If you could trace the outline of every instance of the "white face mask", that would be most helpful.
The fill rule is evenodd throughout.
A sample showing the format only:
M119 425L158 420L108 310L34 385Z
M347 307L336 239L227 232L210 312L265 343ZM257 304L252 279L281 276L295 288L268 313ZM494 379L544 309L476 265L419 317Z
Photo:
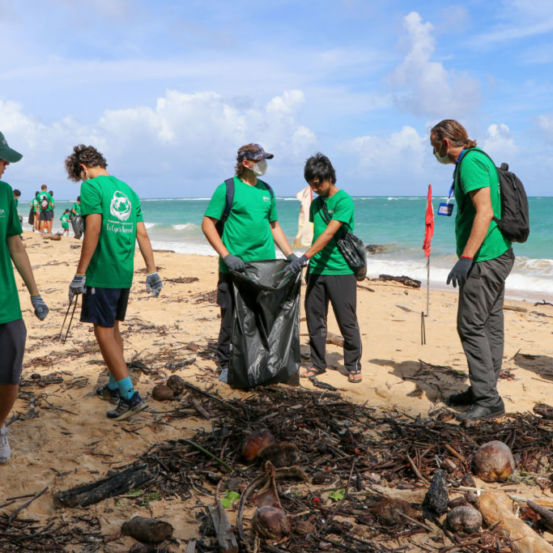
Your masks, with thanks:
M266 159L262 159L254 164L252 168L252 170L256 176L263 176L265 173L267 169L267 163Z
M444 156L440 155L439 152L435 151L434 153L435 157L439 163L444 164L448 164L453 163L452 161L447 154Z

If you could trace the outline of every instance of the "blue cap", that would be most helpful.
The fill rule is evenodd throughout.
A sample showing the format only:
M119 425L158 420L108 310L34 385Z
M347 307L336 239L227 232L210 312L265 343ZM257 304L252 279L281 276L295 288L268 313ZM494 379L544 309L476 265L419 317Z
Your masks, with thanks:
M242 146L239 148L237 157L238 161L247 160L255 161L259 161L263 159L272 159L274 155L266 152L261 145L253 143Z

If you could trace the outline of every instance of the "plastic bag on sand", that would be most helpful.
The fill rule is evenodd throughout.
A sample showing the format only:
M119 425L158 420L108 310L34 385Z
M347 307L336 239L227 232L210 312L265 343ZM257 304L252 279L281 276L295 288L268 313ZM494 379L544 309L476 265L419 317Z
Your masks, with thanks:
M231 357L229 367L229 385L238 388L247 388L279 382L288 382L298 371L300 360L299 338L301 273L284 276L283 271L288 262L284 260L268 260L247 263L243 273L232 272L235 305L231 344Z

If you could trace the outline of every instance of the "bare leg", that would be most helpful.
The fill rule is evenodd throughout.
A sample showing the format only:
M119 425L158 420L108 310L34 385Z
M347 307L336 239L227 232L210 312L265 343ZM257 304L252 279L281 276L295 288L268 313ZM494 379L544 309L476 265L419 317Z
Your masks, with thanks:
M19 387L18 385L0 385L0 426L2 426L6 420L17 398Z
M94 331L103 357L109 370L117 382L129 376L128 368L124 359L123 345L118 326L117 320L113 328L103 327L94 323Z

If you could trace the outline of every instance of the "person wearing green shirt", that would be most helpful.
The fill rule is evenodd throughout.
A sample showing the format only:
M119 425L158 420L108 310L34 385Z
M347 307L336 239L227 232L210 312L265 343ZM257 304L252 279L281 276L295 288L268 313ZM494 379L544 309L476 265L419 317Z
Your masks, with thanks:
M271 259L275 259L275 243L289 260L296 258L278 221L274 195L269 187L258 178L265 174L267 167L267 159L272 159L274 155L268 153L258 144L252 143L239 147L233 180L234 186L234 194L230 210L220 236L217 226L225 214L227 186L225 181L217 187L210 201L202 222L202 230L211 245L219 255L219 277L217 287L217 302L221 310L221 323L217 346L217 354L221 380L227 382L234 303L230 270L239 272L245 270L245 262Z
M12 262L23 280L31 296L31 300L36 316L43 321L49 310L39 294L29 259L20 236L22 230L16 209L16 205L12 189L7 183L0 180L0 464L7 463L11 456L11 449L8 439L8 434L5 422L16 400L21 376L26 337L26 329L22 316ZM19 161L23 156L9 147L3 134L0 132L0 179L8 165Z
M124 357L123 343L119 324L125 317L134 268L134 255L137 241L147 269L146 290L156 298L161 291L162 283L155 266L153 251L143 220L139 198L130 186L106 172L107 163L103 155L93 146L77 145L65 162L68 177L75 182L83 181L80 192L82 214L85 219L85 234L76 274L69 287L69 301L83 293L81 322L93 323L96 338L110 374L110 381L96 391L99 397L117 404L116 408L107 412L108 418L116 420L126 419L148 406L133 386Z
M69 219L71 223L73 230L75 238L80 239L84 231L84 226L83 221L81 215L81 200L79 195L76 200L72 206L70 213Z
M504 403L497 390L497 381L501 369L504 344L504 329L503 310L505 283L514 263L514 255L509 241L502 234L495 220L501 218L501 200L498 174L494 164L483 151L477 148L476 141L469 139L466 129L457 121L449 119L442 121L433 127L430 134L430 142L437 160L444 164L455 164L454 179L454 189L457 212L455 222L456 250L459 258L449 274L447 284L459 285L459 295L457 319L457 329L468 362L470 386L467 390L452 395L445 400L451 407L467 407L456 417L463 423L502 416L505 412Z
M343 190L337 187L335 169L327 156L318 153L307 160L304 170L304 178L312 189L318 196L310 205L310 220L314 225L313 241L311 247L299 258L288 266L284 271L293 273L301 270L309 262L305 303L306 319L310 338L311 368L302 371L301 376L314 377L326 371L326 347L328 306L331 302L341 334L344 339L344 364L348 374L348 380L352 383L361 383L361 363L362 345L356 311L357 303L357 283L355 275L337 246L336 237L343 229L352 232L354 227L354 206L352 198Z
M70 210L66 209L60 218L61 224L63 231L63 235L68 236L69 236L69 222Z
M33 199L31 203L32 209L34 210L33 225L33 232L40 232L40 203L39 196L40 192L36 191Z

